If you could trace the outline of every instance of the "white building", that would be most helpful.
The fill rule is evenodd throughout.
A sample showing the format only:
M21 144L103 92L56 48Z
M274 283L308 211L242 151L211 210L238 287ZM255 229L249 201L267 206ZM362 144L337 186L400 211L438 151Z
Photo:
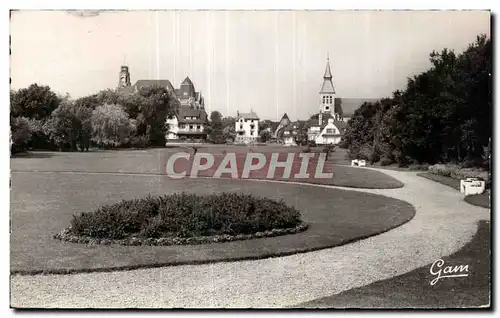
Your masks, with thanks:
M237 113L237 116L235 124L236 139L235 140L236 143L248 143L256 141L259 136L259 118L255 112L251 111L250 113Z
M290 123L290 124L286 126L283 130L283 136L282 134L283 143L288 146L296 146L297 142L298 128L296 124Z
M166 135L166 140L189 139L206 139L205 127L207 120L207 115L205 111L200 109L195 109L185 106L181 106L175 115L167 119L168 129Z
M321 145L332 144L336 144L340 143L346 124L345 122L341 121L336 121L332 118L329 118L326 124L319 126L314 126L309 129L308 134L308 139L315 142L316 144Z

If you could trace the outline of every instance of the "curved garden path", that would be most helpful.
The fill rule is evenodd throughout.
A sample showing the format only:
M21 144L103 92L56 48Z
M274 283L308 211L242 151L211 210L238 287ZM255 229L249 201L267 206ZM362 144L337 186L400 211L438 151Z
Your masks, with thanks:
M459 192L448 187L417 176L415 172L380 170L404 183L404 188L378 190L349 188L348 190L380 194L407 201L416 207L416 215L411 221L388 232L346 245L308 253L262 260L169 267L121 272L93 273L64 275L13 276L11 280L11 307L131 307L135 308L154 307L236 307L240 308L257 307L287 307L399 275L430 263L439 258L457 251L475 235L478 220L490 220L490 210L470 205L462 200ZM310 186L341 188L321 185Z

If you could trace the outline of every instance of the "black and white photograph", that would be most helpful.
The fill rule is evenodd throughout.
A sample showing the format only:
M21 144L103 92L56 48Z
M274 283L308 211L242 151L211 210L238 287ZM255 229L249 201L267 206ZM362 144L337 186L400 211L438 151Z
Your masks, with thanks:
M9 217L10 307L14 310L37 309L492 309L492 226L493 81L492 12L487 10L283 10L161 9L124 10L19 9L10 11L10 99L10 206Z

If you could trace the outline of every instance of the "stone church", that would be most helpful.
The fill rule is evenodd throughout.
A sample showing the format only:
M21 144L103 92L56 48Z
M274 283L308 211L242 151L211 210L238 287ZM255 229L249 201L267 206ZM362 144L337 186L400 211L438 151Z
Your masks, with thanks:
M366 102L374 102L378 99L340 98L336 97L336 91L332 79L332 74L328 57L327 61L322 84L319 94L319 113L315 122L311 124L308 130L308 140L313 141L317 144L323 145L328 144L337 144L341 141L347 122L354 113L354 111Z
M152 80L148 79L137 80L133 86L131 83L130 74L128 66L121 66L118 84L118 91L125 94L132 94L144 87L159 86L164 87L176 98L180 105L176 113L173 117L167 119L168 129L166 136L166 140L187 140L206 139L206 135L205 129L208 122L208 117L204 105L204 99L201 93L196 91L193 83L189 77L186 77L179 88L175 88L169 80L165 79Z

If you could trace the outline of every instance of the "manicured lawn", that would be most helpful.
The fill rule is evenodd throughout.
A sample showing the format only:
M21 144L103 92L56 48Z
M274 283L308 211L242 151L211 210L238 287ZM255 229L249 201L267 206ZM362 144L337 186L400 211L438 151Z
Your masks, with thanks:
M163 176L143 175L71 173L63 172L13 172L11 198L11 271L15 273L27 273L48 272L61 273L77 271L106 270L208 262L245 259L253 259L304 252L338 245L383 232L406 222L414 216L415 210L411 205L405 202L381 196L357 192L301 185L243 180L215 179L191 179L173 180ZM185 191L203 195L223 191L243 192L275 199L284 199L286 203L298 209L302 215L302 219L310 225L309 229L301 233L253 240L191 246L89 246L55 240L51 236L69 225L73 215L81 212L90 211L102 205L147 195L161 195L180 191ZM133 165L152 158L151 152L124 152L125 160L114 154L103 153L98 156L94 153L73 155L76 170L101 170L105 167L119 169L121 164L132 171ZM29 170L65 170L71 167L71 159L65 153L59 157L28 159ZM21 166L14 158L12 166ZM134 170L145 169L143 164ZM102 161L95 158L103 155Z
M428 173L422 173L417 175L431 180L448 186L460 191L460 180L449 177ZM490 200L487 190L483 194L475 195L468 195L463 199L470 204L486 208L490 208Z
M445 266L453 266L468 265L468 277L450 278L442 278L432 287L430 283L436 276L430 274L430 268L432 264L419 268L403 275L371 284L366 286L345 291L339 294L305 303L296 307L319 308L468 308L475 308L481 306L487 306L491 303L490 298L491 287L490 274L490 223L486 221L481 221L474 239L459 251L452 255L443 258Z
M457 190L458 191L460 191L460 180L455 179L450 177L443 176L429 173L419 173L417 175L431 180L445 185L453 188Z
M111 151L98 151L82 153L34 152L31 156L27 156L11 159L11 171L66 171L145 174L161 175L165 173L165 164L173 153L181 151L192 153L193 149L175 148L158 149ZM285 179L282 176L284 168L277 168L274 180L295 181L358 188L400 188L404 185L397 180L381 172L361 168L346 166L345 150L339 149L330 155L323 171L333 173L333 178L327 179L310 178L306 179L293 178L300 169L300 162L293 165L292 179ZM208 147L201 147L197 153L208 153L213 154L216 160L216 166L209 170L200 172L200 176L212 176L226 152L237 152L238 162L238 171L243 169L242 163L247 152L257 152L264 153L269 159L272 152L280 152L280 160L286 160L286 153L293 152L300 152L302 148L294 147L259 146L255 147L237 146L220 146L215 145ZM259 171L251 172L250 177L258 179L266 179L268 165ZM309 167L316 167L315 160L311 160ZM223 174L222 177L230 177Z
M490 202L490 198L488 192L483 192L485 193L474 195L469 195L464 198L465 201L473 205L480 206L480 207L489 208L491 207Z

